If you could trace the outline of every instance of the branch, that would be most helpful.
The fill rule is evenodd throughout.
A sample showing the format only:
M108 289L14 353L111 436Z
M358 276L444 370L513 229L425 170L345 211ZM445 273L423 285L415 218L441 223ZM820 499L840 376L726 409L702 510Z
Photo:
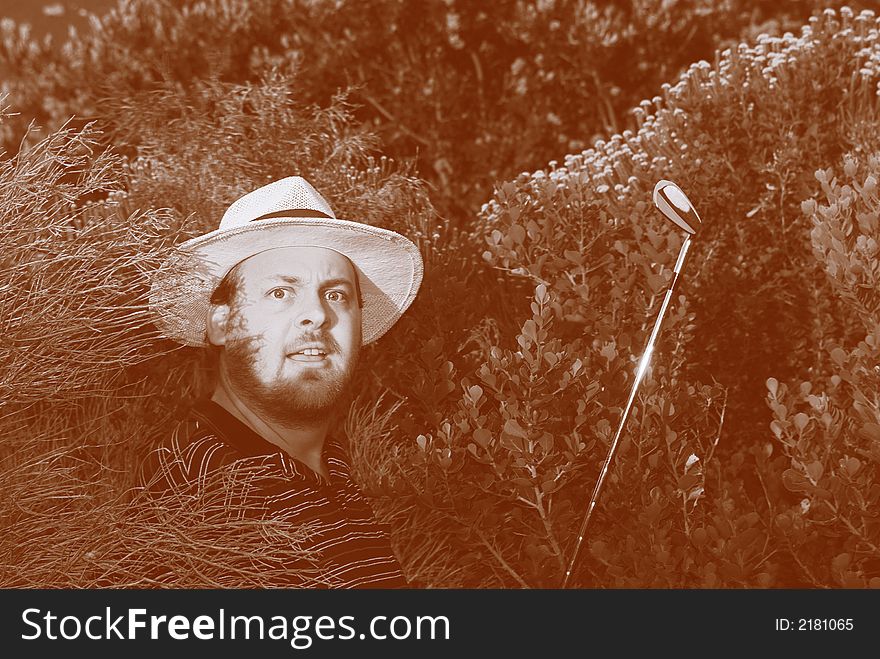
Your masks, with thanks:
M481 542L482 542L502 567L525 589L531 588L518 573L507 563L503 557L486 538L479 529L474 529Z

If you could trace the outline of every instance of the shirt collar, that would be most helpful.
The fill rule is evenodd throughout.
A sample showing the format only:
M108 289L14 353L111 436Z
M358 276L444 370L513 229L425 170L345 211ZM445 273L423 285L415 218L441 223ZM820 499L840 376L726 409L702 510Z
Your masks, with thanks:
M261 456L271 456L278 459L300 476L326 482L323 477L276 445L268 441L236 417L213 399L207 398L196 402L191 413L212 428L223 442L230 445L246 456L254 457ZM332 481L342 477L348 477L349 469L344 451L341 444L329 438L324 443L323 458L330 471ZM329 463L328 458L334 458L333 464Z
M211 399L202 399L197 402L193 409L193 414L210 425L224 442L231 445L242 453L249 456L271 455L282 452L281 448L265 439L215 401Z

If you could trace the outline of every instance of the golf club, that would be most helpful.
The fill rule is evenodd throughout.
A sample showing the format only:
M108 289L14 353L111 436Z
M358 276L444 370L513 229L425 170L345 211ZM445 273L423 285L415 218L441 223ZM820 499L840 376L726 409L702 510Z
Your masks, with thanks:
M579 557L582 543L611 463L615 454L641 381L647 369L662 322L683 266L692 236L701 228L701 221L696 211L684 193L675 183L661 179L656 185L653 192L653 202L663 215L687 233L681 247L673 273L673 277L663 301L645 350L640 360L630 395L622 414L619 426L611 444L593 491L579 531L573 554L563 579L562 587L566 589Z

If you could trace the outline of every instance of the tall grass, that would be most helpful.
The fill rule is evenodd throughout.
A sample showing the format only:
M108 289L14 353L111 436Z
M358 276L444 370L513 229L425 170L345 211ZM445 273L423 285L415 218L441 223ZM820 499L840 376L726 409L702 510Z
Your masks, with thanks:
M172 247L184 239L215 228L224 207L240 195L273 178L300 173L316 184L340 215L394 228L423 241L433 216L418 181L386 159L371 159L372 137L352 123L342 98L327 108L305 108L294 101L289 80L268 76L258 84L238 85L209 82L181 95L170 88L105 110L156 125L136 154L113 152L99 146L105 139L93 125L67 126L36 141L25 135L20 151L0 161L0 391L0 428L5 440L0 450L0 587L236 587L332 585L315 569L314 554L304 549L310 530L278 519L231 518L218 493L188 494L157 500L142 496L138 473L146 456L212 382L204 352L179 346L161 337L151 318L147 302L151 277L166 271ZM220 472L226 492L248 475ZM386 515L400 519L389 507Z

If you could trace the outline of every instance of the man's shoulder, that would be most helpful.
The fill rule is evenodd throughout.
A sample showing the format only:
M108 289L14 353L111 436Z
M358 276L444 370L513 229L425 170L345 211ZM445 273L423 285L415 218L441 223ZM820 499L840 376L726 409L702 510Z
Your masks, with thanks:
M180 421L158 447L151 452L142 469L142 479L147 490L156 493L204 484L205 479L213 472L240 459L241 455L223 436L222 431L218 428L196 407L191 410L186 418Z

